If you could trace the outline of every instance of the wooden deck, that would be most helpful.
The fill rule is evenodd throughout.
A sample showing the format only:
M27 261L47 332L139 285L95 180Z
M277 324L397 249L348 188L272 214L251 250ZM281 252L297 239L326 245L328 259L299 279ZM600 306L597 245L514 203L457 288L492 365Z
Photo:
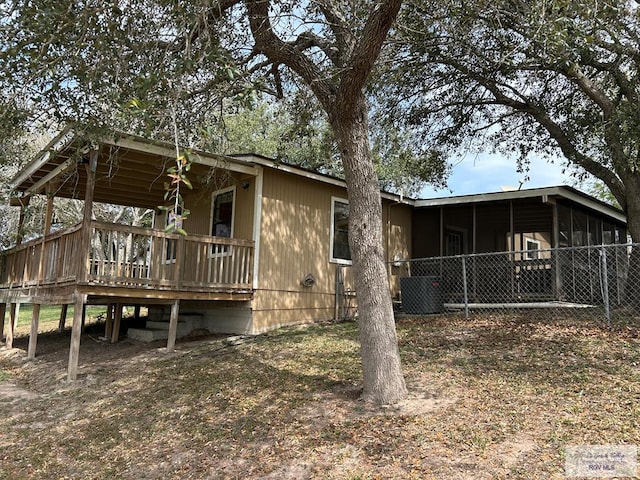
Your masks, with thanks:
M185 236L167 233L154 229L91 221L89 228L83 228L82 224L27 242L0 254L0 299L33 303L70 303L74 294L84 294L95 299L119 297L144 299L148 303L178 299L198 299L209 300L250 299L252 293L254 241L193 235Z

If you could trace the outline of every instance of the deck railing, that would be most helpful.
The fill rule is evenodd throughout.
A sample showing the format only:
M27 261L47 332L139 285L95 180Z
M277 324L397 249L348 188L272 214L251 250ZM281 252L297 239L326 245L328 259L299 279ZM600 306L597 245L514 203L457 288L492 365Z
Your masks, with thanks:
M83 253L83 232L81 224L23 244L3 253L0 265L0 287L11 288L64 284L76 282L107 286L169 290L251 289L254 241L195 235L184 236L146 228L92 221L88 239L88 247Z

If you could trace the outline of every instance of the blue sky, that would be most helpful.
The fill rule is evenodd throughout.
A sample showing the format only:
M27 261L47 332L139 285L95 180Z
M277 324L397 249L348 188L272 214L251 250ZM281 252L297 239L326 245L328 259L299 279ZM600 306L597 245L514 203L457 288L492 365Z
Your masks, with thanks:
M500 155L480 153L482 154L468 154L455 165L448 182L448 189L436 190L431 186L424 188L417 197L422 198L434 198L455 195L461 195L494 192L500 191L503 186L517 187L526 174L518 173L516 161ZM568 175L562 173L563 166L561 161L549 162L545 160L532 160L528 174L529 179L522 185L522 189L562 185L570 185L575 186L575 180Z

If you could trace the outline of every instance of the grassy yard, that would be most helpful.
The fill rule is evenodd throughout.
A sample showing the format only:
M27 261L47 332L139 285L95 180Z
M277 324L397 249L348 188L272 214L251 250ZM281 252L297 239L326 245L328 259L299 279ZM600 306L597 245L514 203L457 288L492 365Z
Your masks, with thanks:
M350 323L283 329L233 346L216 337L180 343L175 354L162 353L161 344L143 345L126 340L111 346L83 337L81 380L70 385L63 380L69 338L43 335L43 352L35 362L23 362L23 352L0 350L0 410L4 413L0 441L0 478L85 479L260 479L535 479L564 478L564 448L569 445L596 444L640 444L640 330L634 325L606 329L596 322L555 319L545 322L485 315L466 321L457 317L431 316L419 319L398 319L398 332L410 397L397 407L373 408L358 401L360 370L356 324Z
M39 317L39 332L46 332L52 331L58 328L61 310L61 306L56 306L42 305ZM32 318L32 304L25 304L20 307L18 317L18 323L15 332L16 335L27 335L30 330L30 326ZM92 323L105 314L106 310L104 306L88 306L86 309L86 323ZM71 304L68 308L66 325L69 326L73 323L74 308ZM5 319L5 326L9 321L9 310L8 307Z

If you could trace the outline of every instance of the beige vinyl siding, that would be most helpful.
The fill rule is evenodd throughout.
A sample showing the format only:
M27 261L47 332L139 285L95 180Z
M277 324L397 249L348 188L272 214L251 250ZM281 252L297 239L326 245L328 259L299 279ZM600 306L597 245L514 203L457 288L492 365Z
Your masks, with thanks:
M255 331L262 331L282 325L333 318L335 266L329 262L330 204L331 196L346 197L346 192L342 189L304 178L270 169L265 169L264 174L258 288L254 296L253 312ZM301 281L307 273L313 275L316 283L311 287L301 287Z
M205 189L196 184L194 190L183 191L185 207L191 212L184 223L185 230L189 233L210 236L211 232L212 199L215 192L235 185L236 191L235 198L234 227L233 238L244 239L252 239L253 231L253 218L255 187L255 177L244 175L233 175L226 181L209 189ZM157 216L156 228L166 224L166 212ZM242 188L242 182L248 182L248 188Z
M250 333L260 333L280 326L333 319L335 310L335 288L337 263L330 262L331 198L347 199L346 189L315 180L265 167L263 181L258 266L259 270L258 283L251 306L251 320ZM385 259L392 260L396 255L407 259L411 252L411 211L409 206L385 200L382 207ZM220 188L236 185L235 199L234 238L252 239L256 178L238 175ZM190 214L184 225L188 233L210 235L211 225L212 191L194 190L183 195ZM398 290L399 280L393 268L389 265L389 277L393 296ZM302 287L301 281L309 273L316 279L312 287ZM353 290L352 273L348 270L345 274L345 289ZM249 182L247 188L241 188L244 180ZM166 222L163 214L157 222ZM350 299L351 305L356 305L356 300Z
M336 263L330 262L331 197L347 199L346 189L271 169L265 169L263 190L258 289L255 293L253 304L253 328L255 333L290 324L327 320L334 318ZM411 226L411 213L409 207L402 205L391 206L391 223L387 225L388 201L383 202L384 237L386 246L388 241L392 251L408 255L410 251ZM301 281L307 273L313 275L316 283L311 287L302 287Z
M393 298L398 298L400 290L400 276L406 269L395 267L392 262L399 259L411 259L412 220L412 210L410 206L383 201L383 216L385 228L385 246L387 263L387 268L390 274L389 278L391 293Z

